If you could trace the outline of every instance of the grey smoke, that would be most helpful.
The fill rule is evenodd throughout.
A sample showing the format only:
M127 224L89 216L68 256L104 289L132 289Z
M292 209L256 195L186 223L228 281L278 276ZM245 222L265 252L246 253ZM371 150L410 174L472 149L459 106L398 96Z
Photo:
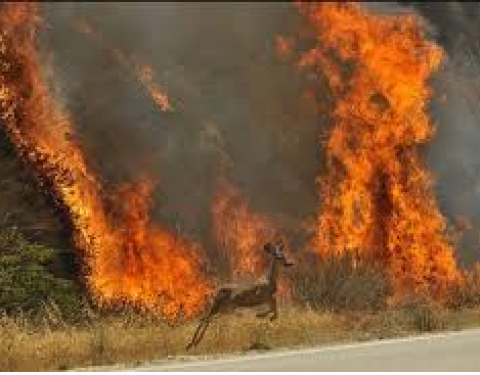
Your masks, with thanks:
M47 27L42 37L43 48L54 51L54 63L68 107L75 120L77 130L91 163L112 191L120 184L134 180L141 170L156 176L160 182L154 196L154 218L201 242L212 255L210 205L215 192L216 177L223 171L249 200L255 211L271 216L278 226L301 242L299 223L315 216L319 204L315 179L320 169L319 135L322 125L317 113L301 98L308 83L290 65L279 60L274 49L276 36L297 32L301 21L290 3L88 3L44 3ZM433 83L439 98L444 92L448 98L445 104L436 98L432 104L432 113L438 126L436 137L426 151L428 162L434 171L437 195L442 209L450 219L460 214L469 217L475 225L465 235L459 256L465 263L480 258L478 235L480 224L480 131L478 103L466 96L479 94L478 54L472 57L479 29L472 26L475 21L465 9L452 11L446 3L403 3L366 4L383 12L405 12L415 9L427 19L438 41L448 52L449 60ZM115 46L128 55L134 55L154 68L156 81L165 88L173 103L174 113L159 114L131 74L116 64L106 51L72 28L73 21L84 17Z
M436 191L441 207L452 223L457 216L463 216L471 222L471 227L465 231L458 247L460 261L467 265L480 258L480 108L480 7L478 3L447 2L443 3L414 3L417 10L436 28L436 41L444 47L447 57L444 65L433 81L433 85L437 99L432 102L432 111L437 127L436 137L427 150L428 162L435 174L437 187ZM444 94L445 100L440 99Z
M77 134L86 149L89 160L111 190L122 183L134 180L140 171L158 177L159 184L155 194L154 216L159 221L203 243L208 251L212 250L210 209L217 176L222 172L249 200L254 211L271 216L282 231L289 231L299 238L299 223L306 218L315 216L318 207L315 180L318 170L318 119L314 110L303 103L303 79L292 67L279 59L275 50L276 35L297 31L299 16L290 3L66 3L44 4L47 26L41 42L45 51L54 51L54 63L68 108L75 120ZM84 18L115 47L153 66L156 80L167 91L175 112L160 114L130 73L115 63L106 51L72 28L74 21Z

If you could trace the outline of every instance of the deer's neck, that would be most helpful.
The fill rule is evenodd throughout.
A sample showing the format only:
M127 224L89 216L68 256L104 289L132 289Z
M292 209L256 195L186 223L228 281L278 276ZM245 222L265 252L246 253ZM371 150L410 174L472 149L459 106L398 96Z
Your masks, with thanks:
M277 281L278 277L278 263L277 259L273 259L270 265L269 271L267 277L268 282L269 286L275 290L276 290Z

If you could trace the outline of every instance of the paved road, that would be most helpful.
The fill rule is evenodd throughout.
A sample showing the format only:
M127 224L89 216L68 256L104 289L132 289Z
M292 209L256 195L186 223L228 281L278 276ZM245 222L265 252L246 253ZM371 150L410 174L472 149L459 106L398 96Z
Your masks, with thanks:
M458 332L428 335L402 339L378 341L296 351L280 352L249 356L241 356L218 360L180 362L168 364L151 364L134 369L138 371L480 371L480 329L473 329Z

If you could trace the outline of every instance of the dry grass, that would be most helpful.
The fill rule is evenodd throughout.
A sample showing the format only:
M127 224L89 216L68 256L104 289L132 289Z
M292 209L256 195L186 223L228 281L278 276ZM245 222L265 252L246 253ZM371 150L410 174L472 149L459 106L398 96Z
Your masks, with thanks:
M302 305L310 306L315 309L326 309L338 312L347 311L377 311L385 308L387 298L390 292L389 278L383 269L376 267L352 254L348 253L340 257L334 256L321 260L316 257L302 260L290 275L293 288L293 295L296 302Z
M193 323L176 327L165 324L148 317L126 314L106 317L93 316L89 324L76 325L64 323L59 317L49 316L40 323L18 316L14 318L5 316L0 318L0 370L9 371L63 370L74 368L123 363L132 365L151 360L178 357L186 354L185 346L195 327ZM392 337L445 328L454 329L480 324L480 310L448 311L434 311L435 316L442 316L442 324L425 323L424 319L430 319L431 315L418 306L373 313L328 313L289 307L282 308L280 318L275 322L261 320L248 313L238 316L224 316L213 323L199 347L191 351L191 355L215 355L244 352L257 348L267 349L319 345L329 343Z
M20 314L13 316L0 316L0 370L7 371L61 370L113 364L127 364L132 365L153 360L175 358L186 355L211 356L262 349L305 347L333 343L397 337L406 335L445 329L457 329L480 325L480 307L476 277L472 273L472 282L456 292L453 305L447 308L425 298L413 297L400 301L394 309L386 303L389 290L387 279L381 272L353 259L343 258L328 260L313 267L299 268L290 275L294 298L292 302L281 305L279 319L273 322L256 318L254 312L219 317L213 321L200 345L189 353L184 349L196 327L196 322L171 326L156 318L125 310L100 313L86 307L75 313L75 323L68 323L62 317L61 311L53 305L46 305L40 314L27 317Z

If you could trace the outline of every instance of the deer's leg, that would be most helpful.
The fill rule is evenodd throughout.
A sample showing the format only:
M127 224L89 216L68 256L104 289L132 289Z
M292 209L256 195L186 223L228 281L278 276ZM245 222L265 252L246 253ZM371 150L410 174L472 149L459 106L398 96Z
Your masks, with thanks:
M218 307L215 303L207 314L202 318L191 340L187 346L186 349L188 350L194 346L198 345L199 343L202 339L211 321L218 313Z
M199 328L198 332L196 335L195 340L193 344L195 346L199 344L203 338L206 332L206 331L214 317L216 316L214 315L210 315L202 324Z
M271 311L269 308L268 310L260 312L256 314L256 317L260 318L264 318L268 316L271 312Z
M210 316L208 315L203 318L202 319L197 327L193 336L189 343L187 344L186 349L188 350L194 346L196 346L197 345L199 341L198 337L203 328L207 323L210 319Z
M278 313L277 302L275 297L273 297L270 302L270 311L272 314L270 318L271 321L276 320L278 317Z
M192 347L198 345L202 339L211 321L220 311L224 302L230 295L229 291L224 290L220 290L216 296L211 307L208 312L201 320L191 340L185 349L189 350Z
M267 301L268 306L267 310L260 312L256 314L256 317L260 318L264 318L274 312L274 298L272 295Z

